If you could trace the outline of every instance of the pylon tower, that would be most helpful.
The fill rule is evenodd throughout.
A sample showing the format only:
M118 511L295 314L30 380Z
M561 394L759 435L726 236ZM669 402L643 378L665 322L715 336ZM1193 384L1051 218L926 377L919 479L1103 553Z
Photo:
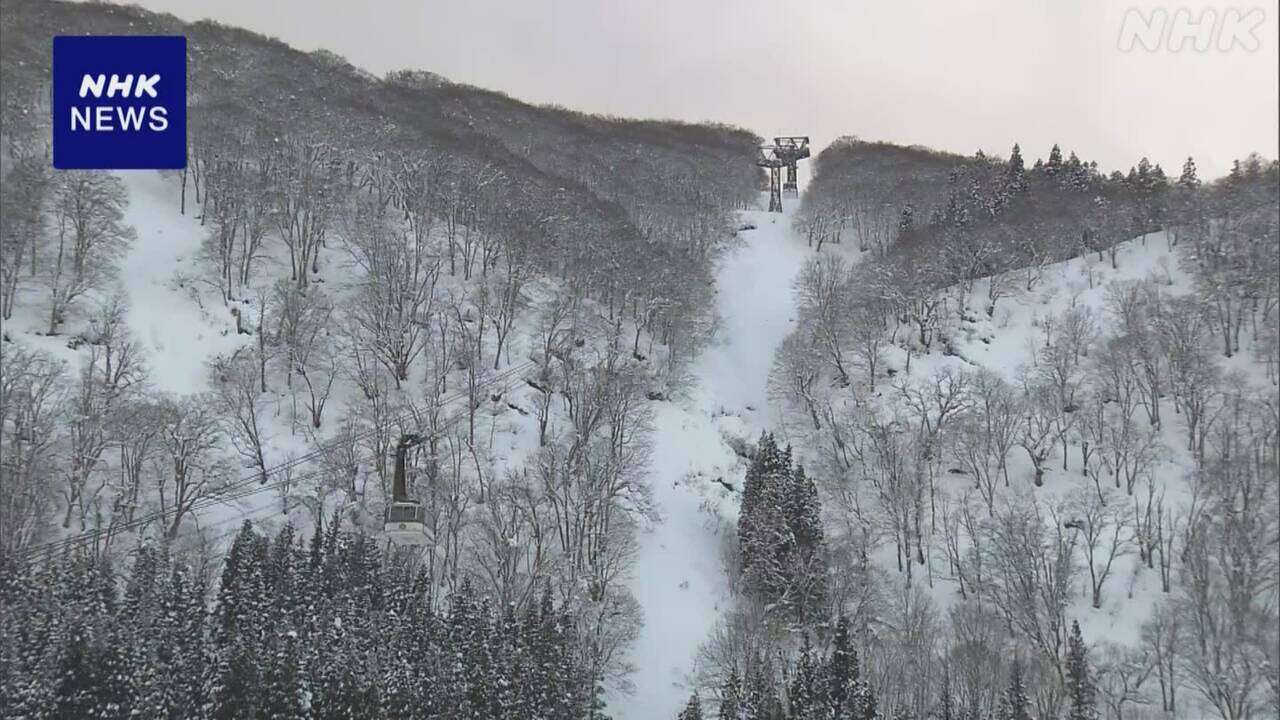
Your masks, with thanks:
M769 212L782 212L782 198L783 194L793 197L798 196L797 161L810 157L809 138L805 136L774 137L774 144L760 146L757 165L768 169L770 177L770 195ZM786 180L783 182L781 170L786 167Z
M810 157L809 140L808 136L788 136L784 137L775 137L774 142L777 149L775 153L779 158L786 161L786 181L782 187L782 194L792 197L798 196L797 161Z
M774 154L775 146L769 145L759 147L759 156L757 160L757 165L767 169L769 173L769 186L770 196L768 212L782 212L781 191L781 170L787 163Z

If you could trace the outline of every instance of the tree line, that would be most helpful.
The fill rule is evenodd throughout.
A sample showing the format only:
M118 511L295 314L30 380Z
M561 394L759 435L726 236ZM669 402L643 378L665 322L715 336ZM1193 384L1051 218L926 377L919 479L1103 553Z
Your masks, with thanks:
M640 613L625 584L638 519L647 513L648 397L669 391L712 323L711 265L732 234L731 212L754 199L760 172L751 162L759 139L737 128L612 119L529 105L413 71L374 78L329 52L300 53L274 40L210 22L191 23L133 8L4 0L0 96L6 151L0 297L5 318L49 310L39 332L75 351L69 364L14 335L0 345L0 457L6 482L0 513L0 555L50 557L69 544L122 567L139 537L170 543L174 556L217 551L223 542L206 513L230 504L270 527L274 518L310 528L341 506L344 526L375 533L390 495L393 448L407 432L425 437L408 456L410 493L423 504L427 528L422 566L434 613L469 585L502 608L535 609L548 582L577 636L590 639L589 687L622 681ZM126 221L128 186L108 173L52 173L48 168L48 42L54 34L184 34L190 56L187 168L163 178L177 208L201 234L200 250L173 280L236 347L208 359L206 392L162 393L133 327L117 262L135 239ZM519 433L533 433L531 448L512 448Z
M1045 711L1029 688L1027 672L1044 670L1035 652L1017 651L1012 663L993 662L957 638L954 648L933 656L938 641L928 637L929 627L915 629L923 634L902 638L894 619L875 617L884 585L867 563L864 546L856 570L825 541L821 504L816 486L793 460L791 447L779 448L773 435L765 433L754 448L743 489L734 556L730 570L738 600L701 652L700 690L692 695L676 720L875 720L882 717L909 718L1027 720ZM1098 670L1088 651L1077 622L1062 628L1060 692L1048 717L1061 713L1070 720L1092 720L1099 717ZM930 622L927 604L908 611L916 622Z
M1035 716L1058 717L1068 706L1073 602L1081 595L1092 608L1130 603L1135 583L1148 576L1158 593L1134 644L1101 643L1093 652L1098 710L1117 718L1153 708L1176 715L1204 712L1235 719L1274 712L1280 699L1276 668L1276 497L1277 451L1276 346L1279 166L1255 155L1235 163L1227 177L1203 182L1190 158L1175 179L1149 163L1108 175L1055 147L1047 160L1026 166L1017 147L1007 160L853 142L838 143L823 157L798 222L819 251L796 280L800 327L781 345L772 382L795 412L793 430L819 483L835 576L870 578L837 603L870 628L865 642L886 672L878 689L882 705L921 715L934 703L896 680L907 673L937 688L945 681L978 715L997 712L1011 647L1021 652L1023 681ZM1084 256L1082 281L1106 297L1100 308L1074 304L1038 314L1024 367L1012 374L995 373L958 358L912 373L913 361L927 354L957 355L954 338L979 322L995 322L1002 299L1039 292L1049 263ZM1190 283L1174 288L1173 267L1156 268L1146 277L1098 285L1092 266L1122 264L1121 241L1165 242ZM924 590L945 581L960 598L943 614Z
M431 603L432 582L404 558L386 558L371 537L340 530L336 521L305 539L288 526L270 538L245 523L217 571L206 561L194 566L157 545L138 546L125 573L85 553L71 553L43 566L6 560L0 572L0 656L0 704L7 716L30 718L197 718L239 720L254 718L584 718L598 693L584 667L586 653L565 607L554 602L550 585L544 585L538 601L523 609L496 604L468 583L439 603Z

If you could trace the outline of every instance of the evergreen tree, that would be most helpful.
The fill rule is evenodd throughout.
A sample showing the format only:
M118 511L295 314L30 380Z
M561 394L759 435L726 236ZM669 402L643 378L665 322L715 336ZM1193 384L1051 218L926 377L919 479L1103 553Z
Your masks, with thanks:
M247 579L251 559L250 552L255 536L251 522L246 520L234 539L223 563L216 611L219 639L224 642L236 634L241 615L246 610L242 606L246 602L242 585Z
M168 717L166 693L167 687L161 667L163 660L157 660L156 655L165 649L170 636L161 628L165 614L161 599L164 595L162 568L164 562L159 551L149 545L142 545L136 550L134 563L130 570L126 583L115 642L124 649L129 700L127 709L129 713L145 716Z
M303 720L309 716L304 701L305 692L304 673L301 667L301 653L297 631L290 629L281 633L274 641L266 658L266 664L262 673L263 686L261 712L264 716L278 720Z
M790 569L790 596L794 598L798 618L803 622L820 612L826 601L827 561L825 538L822 524L820 502L816 485L801 466L797 466L791 476L791 482L784 501L788 534L794 544L789 549L794 556L786 560L786 567Z
M0 554L0 706L17 717L36 717L51 705L52 689L51 649L54 645L53 636L56 626L51 617L48 599L53 594L54 582L53 563L37 568L34 564L9 555Z
M224 565L216 609L217 627L214 639L214 677L211 690L212 716L213 720L232 720L236 718L251 717L257 712L261 678L259 674L262 664L259 650L263 645L261 633L266 624L262 611L266 585L263 564L266 554L265 542L246 520L233 542Z
M825 540L821 517L820 501L815 483L805 472L803 466L797 466L791 478L791 484L786 500L787 522L798 548L806 555L818 552L824 548Z
M82 623L74 621L67 626L67 635L57 666L54 713L54 717L67 718L90 717L96 706L96 690L89 630Z
M1062 168L1063 162L1062 153L1059 145L1055 143L1052 147L1047 161L1044 166L1044 170L1046 174L1052 176L1057 174Z
M943 208L935 210L930 218L930 225L935 226L954 227L959 224L958 218L962 213L959 203L958 196L953 188L948 194L947 202Z
M981 180L975 176L970 179L968 190L968 196L967 200L969 205L976 210L980 211L987 217L994 216L995 212L994 202L988 195Z
M745 476L740 502L737 532L742 567L745 572L756 560L759 548L759 537L764 530L757 527L757 515L761 507L767 503L767 480L765 468L765 456L776 452L777 448L770 434L762 433Z
M1237 185L1243 181L1245 176L1243 163L1238 158L1232 161L1232 166L1225 180L1225 184L1229 187Z
M1088 665L1087 650L1077 621L1073 621L1071 632L1068 638L1066 663L1067 677L1067 691L1069 703L1068 720L1096 720L1098 716L1096 704L1095 688Z
M311 573L318 572L324 556L324 538L323 523L317 521L313 529L313 533L309 542L308 568Z
M790 449L781 451L771 434L762 435L745 480L742 502L739 513L738 534L742 563L742 573L746 586L750 591L758 593L770 603L783 595L790 579L790 540L785 513L785 493L791 485Z
M815 664L809 636L805 633L802 640L802 644L788 696L789 708L789 717L793 720L810 720L817 717L823 708L819 691L821 684L818 680L818 670Z
M1031 720L1029 703L1024 684L1022 667L1020 662L1015 660L1011 668L1008 687L1001 700L1000 708L997 713L998 720Z
M1015 144L1012 149L1008 163L1005 187L1007 196L1015 196L1026 190L1026 171L1019 144Z
M1152 167L1148 157L1141 157L1135 173L1136 186L1141 189L1146 189L1149 185L1151 181Z
M1200 186L1201 182L1198 176L1197 168L1193 158L1189 156L1183 166L1182 171L1177 184L1181 188L1187 190L1192 190L1196 189Z
M771 681L766 675L762 667L763 663L758 659L753 664L753 670L749 676L743 696L742 707L742 720L781 720L783 715L781 702Z
M1077 163L1069 169L1069 182L1072 189L1078 192L1087 192L1091 190L1094 184L1095 170L1090 164Z
M205 683L208 666L209 649L208 638L210 619L207 604L207 581L204 575L178 562L174 565L170 577L167 606L171 608L172 653L174 673L172 695L175 707L188 708L203 708L209 703Z
M850 706L850 716L856 720L879 720L878 702L873 689L865 679L859 678L854 684Z
M727 679L723 689L717 717L720 720L742 720L742 690L740 680L736 669L732 669Z
M825 604L827 561L817 487L801 467L792 467L792 448L779 449L772 435L763 433L746 475L738 521L738 536L744 588L767 604L775 604L794 613L802 623Z
M1158 163L1155 164L1150 173L1149 184L1149 190L1158 192L1168 187L1168 179L1166 174L1161 165Z
M842 612L838 618L832 644L832 648L827 664L826 678L828 686L826 699L830 714L834 717L841 717L840 713L846 707L849 690L859 679L856 653L853 648L846 615Z
M702 710L700 701L696 693L692 693L686 705L677 717L677 720L703 720Z
M68 562L60 595L52 600L63 609L65 626L56 649L60 651L56 666L55 717L75 718L109 717L118 714L127 701L126 659L117 644L121 637L113 623L117 609L116 594L109 567L89 557L73 556Z
M556 625L558 618L555 611L549 579L544 585L537 615L536 637L533 643L531 663L536 687L540 685L542 689L534 691L535 702L540 702L546 706L554 704L557 696L556 687L560 674L559 658L554 655L555 649L558 645L559 633Z

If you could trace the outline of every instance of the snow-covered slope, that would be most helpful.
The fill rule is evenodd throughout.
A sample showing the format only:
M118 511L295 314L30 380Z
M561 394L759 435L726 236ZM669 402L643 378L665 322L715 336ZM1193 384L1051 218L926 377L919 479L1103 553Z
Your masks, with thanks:
M734 531L736 497L726 485L739 486L743 469L727 438L753 439L776 422L776 407L769 400L767 386L775 350L792 328L794 319L793 280L807 256L803 241L792 234L790 213L743 212L743 222L757 227L740 233L743 243L723 258L716 277L718 334L692 368L694 384L687 398L660 404L655 413L650 483L658 518L639 538L641 546L631 586L644 611L644 626L632 655L635 694L616 697L610 704L619 720L643 720L674 717L691 693L687 681L699 647L730 599L721 559L722 533Z
M208 390L207 360L219 353L225 352L242 343L226 316L213 317L201 304L201 288L193 284L198 276L197 258L203 238L209 233L194 216L179 214L179 187L173 179L152 171L127 171L117 173L129 193L124 218L138 235L118 261L116 284L92 291L72 309L57 336L44 335L48 323L46 289L31 281L20 287L14 318L6 322L6 332L18 343L55 354L77 369L82 355L67 347L68 340L87 329L90 315L118 291L126 306L125 322L146 363L150 383L159 391L184 394Z
M644 625L631 652L633 692L610 697L610 712L621 720L673 717L687 698L698 649L730 600L721 557L726 533L734 532L736 494L745 466L733 447L778 424L781 409L769 397L768 382L776 348L794 326L793 280L808 255L804 242L793 234L791 215L743 211L739 241L722 257L716 275L717 331L688 373L691 380L680 397L653 403L652 455L648 477L654 503L654 515L642 530L629 586L643 609ZM129 195L124 218L138 235L119 260L116 290L124 297L127 327L145 359L150 387L162 394L181 396L212 390L209 361L254 342L254 336L237 334L233 317L213 286L202 280L201 246L210 229L202 225L189 196L187 214L180 213L180 187L176 179L156 172L119 172ZM42 336L45 320L42 291L32 286L19 301L19 313L5 328L19 344L53 353L74 370L84 361L84 353L68 346L68 340L87 327L89 309L108 294L92 297L68 317L59 336ZM276 492L261 492L202 509L190 519L198 534L215 546L226 543L245 518L269 528L285 522ZM492 407L494 477L538 447L534 418L517 416L505 403L533 407L530 389L515 381L504 398ZM280 383L273 382L262 422L268 465L274 466L311 449L311 436L292 430ZM347 404L344 377L319 439L329 435ZM322 263L329 291L342 293L340 257ZM508 364L521 365L529 343L518 328ZM262 260L279 270L278 258Z
M1107 316L1108 293L1113 283L1125 283L1152 278L1167 292L1177 294L1190 293L1192 280L1179 266L1176 251L1162 231L1123 243L1117 248L1114 268L1108 255L1089 254L1043 268L1030 293L1024 290L1028 270L1016 271L997 278L996 282L1011 289L1013 296L997 302L995 313L989 318L979 310L993 280L988 277L976 282L971 296L972 316L963 321L953 339L953 347L968 362L999 371L1010 380L1016 379L1017 372L1031 363L1037 340L1043 341L1045 318L1051 316L1058 317L1072 307L1088 308L1104 331L1114 330Z
M1099 350L1104 339L1120 332L1113 301L1117 288L1149 279L1166 300L1194 292L1194 278L1179 265L1180 249L1161 231L1120 244L1114 253L1090 254L1034 270L1025 269L974 282L962 317L950 319L942 332L950 352L943 352L941 339L927 352L903 347L914 340L910 328L899 328L896 344L887 342L874 393L858 400L848 388L826 387L824 401L864 419L872 407L881 418L915 418L901 393L904 387L923 388L941 372L992 370L1020 393L1024 378L1038 376L1037 356L1046 345L1046 332L1074 310L1086 313L1096 334L1092 349ZM1163 597L1159 569L1150 569L1139 557L1132 528L1135 500L1146 503L1147 479L1141 479L1130 498L1107 477L1099 490L1081 468L1081 442L1072 434L1064 462L1062 445L1051 442L1042 487L1032 485L1033 466L1026 452L1015 444L1008 456L1009 487L997 487L996 508L1037 503L1049 519L1051 510L1071 513L1094 493L1110 492L1120 521L1128 525L1118 536L1124 548L1112 567L1100 608L1093 607L1084 549L1076 548L1080 570L1066 612L1066 621L1078 620L1089 646L1137 645L1143 624ZM1163 422L1156 435L1149 475L1156 497L1163 495L1167 508L1184 509L1190 501L1193 458L1188 450L1185 416L1177 413L1171 396L1162 401ZM941 614L961 599L939 536L925 539L927 569L918 569L913 583L929 594ZM1223 357L1214 338L1212 354L1224 372L1234 371L1261 394L1274 397L1276 390L1249 351L1253 341L1246 330L1241 352L1230 358ZM958 503L974 486L974 479L948 452L938 479L939 504ZM815 432L806 412L795 410L787 414L788 438L816 463L825 435ZM898 570L892 541L886 539L874 556L888 582L900 586L906 579ZM984 311L992 282L1005 289L990 318ZM1086 386L1095 370L1088 356L1080 361L1078 384ZM958 289L942 290L954 314ZM824 252L847 253L851 248L830 245ZM1110 547L1111 534L1102 539L1103 552ZM1149 426L1144 414L1137 422L1144 430Z
M161 391L183 394L207 390L209 373L206 362L217 354L230 351L246 341L234 333L225 309L218 305L219 316L215 317L200 303L201 289L192 285L201 274L196 266L200 245L209 232L191 214L181 215L178 211L178 185L155 171L120 172L130 195L124 219L136 229L138 237L121 263L120 271L128 305L127 324L147 357L151 383Z

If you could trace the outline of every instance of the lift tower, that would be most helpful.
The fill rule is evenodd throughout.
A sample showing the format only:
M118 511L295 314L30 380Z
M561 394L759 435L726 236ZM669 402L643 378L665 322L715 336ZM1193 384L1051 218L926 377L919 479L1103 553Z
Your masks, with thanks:
M786 170L786 180L782 187L782 193L791 197L798 197L797 162L810 157L809 140L807 136L774 137L775 148L775 155L781 159L787 161Z
M782 212L781 191L781 170L787 163L775 155L776 146L770 145L764 145L759 148L759 156L757 160L757 165L768 169L770 180L770 191L769 212Z
M757 165L768 169L770 176L770 212L782 212L782 196L784 192L793 197L798 195L797 161L810 157L809 138L802 136L774 137L774 144L760 146ZM784 166L787 170L786 183L782 182L781 171Z

